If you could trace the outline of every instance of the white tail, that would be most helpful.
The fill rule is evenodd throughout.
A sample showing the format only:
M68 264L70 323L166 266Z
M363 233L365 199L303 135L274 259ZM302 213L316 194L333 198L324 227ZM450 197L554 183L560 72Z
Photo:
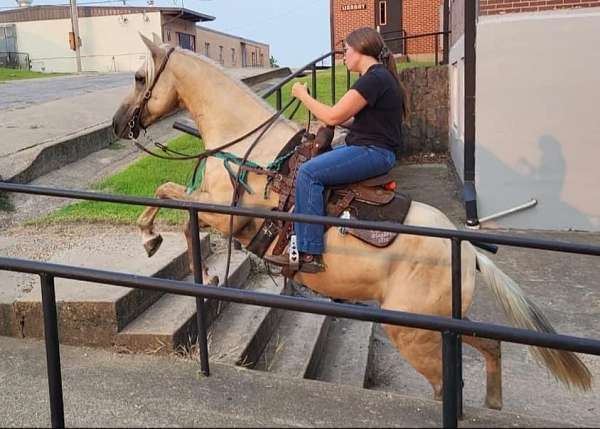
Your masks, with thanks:
M538 307L526 297L520 287L508 276L503 272L485 255L474 250L476 254L477 262L486 284L490 286L496 298L500 303L508 319L513 326L545 333L555 333L554 329ZM572 352L536 347L531 347L533 356L541 365L546 367L555 378L563 383L570 389L574 387L583 391L591 391L592 383L592 376L589 370L576 354Z

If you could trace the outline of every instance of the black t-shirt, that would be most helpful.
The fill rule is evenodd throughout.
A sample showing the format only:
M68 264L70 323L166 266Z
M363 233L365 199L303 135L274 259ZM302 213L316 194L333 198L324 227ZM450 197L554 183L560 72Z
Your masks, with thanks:
M373 145L383 147L395 151L401 148L401 126L403 106L404 101L398 83L391 73L381 64L374 64L358 80L352 87L360 93L368 103L362 110L355 115L354 121L346 138L346 145Z

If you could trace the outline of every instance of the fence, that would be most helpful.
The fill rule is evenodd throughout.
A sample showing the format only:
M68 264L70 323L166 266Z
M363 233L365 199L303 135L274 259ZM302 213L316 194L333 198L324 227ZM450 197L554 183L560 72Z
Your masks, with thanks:
M600 246L558 242L537 239L509 237L470 231L448 230L410 226L387 222L349 220L319 216L293 214L263 210L196 203L110 195L90 192L48 188L0 182L1 191L176 209L188 211L192 241L194 276L194 284L83 268L10 258L0 257L0 269L40 275L42 292L42 306L46 347L52 427L64 427L64 411L54 278L66 278L196 297L198 334L201 372L210 376L205 318L205 298L312 313L437 331L443 334L443 398L442 423L444 427L457 427L458 416L462 413L462 350L459 335L475 336L541 347L554 348L587 354L600 355L600 341L580 337L543 333L491 324L461 320L461 241L491 243L530 248L600 256ZM279 296L227 288L217 288L203 285L198 218L198 212L215 213L318 224L392 232L450 239L452 244L452 319L343 304L326 303L304 298Z
M10 52L0 52L0 68L6 68L26 70L31 70L31 62L28 53Z

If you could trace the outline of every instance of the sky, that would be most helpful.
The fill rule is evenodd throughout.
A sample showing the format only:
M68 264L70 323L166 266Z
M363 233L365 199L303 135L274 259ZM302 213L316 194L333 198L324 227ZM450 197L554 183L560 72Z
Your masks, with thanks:
M271 48L271 55L275 57L280 66L298 67L307 63L330 50L330 37L329 0L155 0L155 5L174 7L183 7L214 16L216 21L200 24L206 27L269 44ZM69 0L33 0L33 5L52 4L65 4ZM0 0L0 11L17 4L15 0ZM147 5L147 0L126 0L127 5L138 6ZM79 5L95 1L99 4L102 0L78 0ZM123 5L122 1L109 3L103 3L98 5Z

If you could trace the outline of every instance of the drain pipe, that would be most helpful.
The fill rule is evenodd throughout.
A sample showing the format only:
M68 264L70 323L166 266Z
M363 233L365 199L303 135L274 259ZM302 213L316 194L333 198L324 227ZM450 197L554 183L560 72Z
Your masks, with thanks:
M479 223L483 223L492 220L514 213L533 207L537 204L537 200L532 198L531 200L524 204L487 216L483 218L479 219Z
M477 195L475 185L475 148L476 126L476 106L475 102L476 90L476 36L477 26L478 2L474 1L466 1L464 15L465 26L464 45L465 68L464 111L464 190L463 194L466 211L466 228L479 228L479 222L477 210Z

